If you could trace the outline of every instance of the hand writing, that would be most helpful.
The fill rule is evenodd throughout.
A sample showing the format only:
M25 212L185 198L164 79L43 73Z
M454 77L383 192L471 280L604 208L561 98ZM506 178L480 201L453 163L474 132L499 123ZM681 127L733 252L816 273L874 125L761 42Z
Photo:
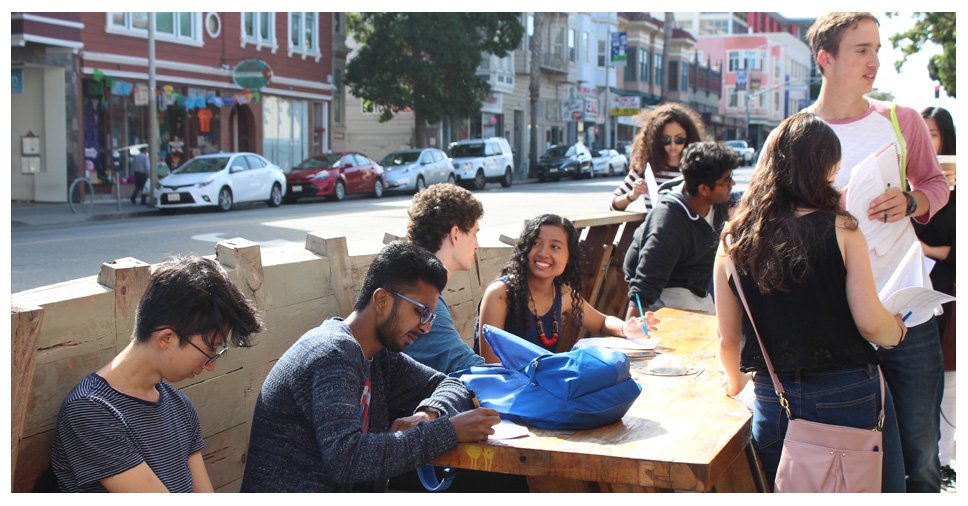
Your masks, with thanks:
M489 435L494 434L493 426L500 423L500 417L497 411L487 408L479 408L461 413L450 418L455 430L458 442L481 442L486 441Z
M907 200L899 188L895 187L891 187L882 194L871 201L868 211L868 218L871 220L881 221L885 223L893 223L905 218L905 213L907 205Z

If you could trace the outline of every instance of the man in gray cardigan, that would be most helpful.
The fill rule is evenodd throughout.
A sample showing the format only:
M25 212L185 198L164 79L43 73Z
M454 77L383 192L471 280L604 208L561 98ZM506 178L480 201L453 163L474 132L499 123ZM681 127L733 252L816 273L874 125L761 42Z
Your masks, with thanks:
M437 258L419 246L396 241L386 246L375 258L368 271L354 309L346 319L332 318L303 335L274 365L264 384L256 404L241 492L298 492L383 491L389 477L411 470L456 447L457 443L484 441L499 421L497 412L484 408L473 409L468 390L459 382L412 360L400 351L427 332L433 322L434 307L447 280L446 270Z

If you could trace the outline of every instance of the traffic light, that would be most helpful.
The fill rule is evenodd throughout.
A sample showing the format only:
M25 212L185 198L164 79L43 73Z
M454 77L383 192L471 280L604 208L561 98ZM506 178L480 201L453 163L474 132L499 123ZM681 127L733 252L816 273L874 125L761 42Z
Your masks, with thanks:
M935 95L935 99L939 99L940 97L940 86L939 84L935 86L934 95Z

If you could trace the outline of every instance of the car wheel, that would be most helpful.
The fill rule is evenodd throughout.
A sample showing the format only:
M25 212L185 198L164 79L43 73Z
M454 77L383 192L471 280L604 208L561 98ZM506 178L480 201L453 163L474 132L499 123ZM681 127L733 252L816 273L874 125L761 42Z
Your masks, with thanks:
M279 207L282 203L282 197L281 188L278 184L274 184L270 192L270 196L267 202L270 207Z
M342 201L345 197L345 185L342 180L338 180L335 184L334 188L334 192L330 199L336 201Z
M383 185L382 180L378 178L374 184L373 190L373 194L374 198L381 198L383 195L384 189Z
M500 183L503 188L511 187L512 183L512 172L510 167L507 167L503 178Z
M233 204L233 196L231 190L227 187L223 187L220 191L218 195L218 206L221 211L228 211L232 208Z
M418 193L427 187L426 183L423 176L418 176L415 186L415 194Z
M456 179L454 175L452 174L448 176L447 183L452 184L456 184Z
M478 169L478 170L475 176L474 183L474 190L480 190L484 188L486 184L486 180L482 169Z

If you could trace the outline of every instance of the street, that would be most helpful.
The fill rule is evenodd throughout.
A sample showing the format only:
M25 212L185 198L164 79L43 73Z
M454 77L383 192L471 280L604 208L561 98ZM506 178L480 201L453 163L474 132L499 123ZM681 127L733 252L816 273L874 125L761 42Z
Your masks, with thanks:
M295 204L270 209L263 204L242 206L227 213L210 210L185 210L170 216L155 214L120 220L45 227L17 227L11 231L11 293L83 277L96 276L103 262L125 257L132 257L154 264L171 255L213 255L216 242L239 236L258 243L264 248L303 248L307 232L326 231L347 236L350 255L379 250L385 232L404 236L411 195L387 195L380 199L368 197L348 197L344 202L331 202L320 199L301 200ZM622 180L617 177L575 181L570 179L555 183L517 183L507 190L494 183L473 194L482 201L485 210L479 237L482 246L497 245L501 234L516 237L525 220L542 213L573 214L606 210L610 194ZM735 170L736 190L744 190L753 167L746 167Z

